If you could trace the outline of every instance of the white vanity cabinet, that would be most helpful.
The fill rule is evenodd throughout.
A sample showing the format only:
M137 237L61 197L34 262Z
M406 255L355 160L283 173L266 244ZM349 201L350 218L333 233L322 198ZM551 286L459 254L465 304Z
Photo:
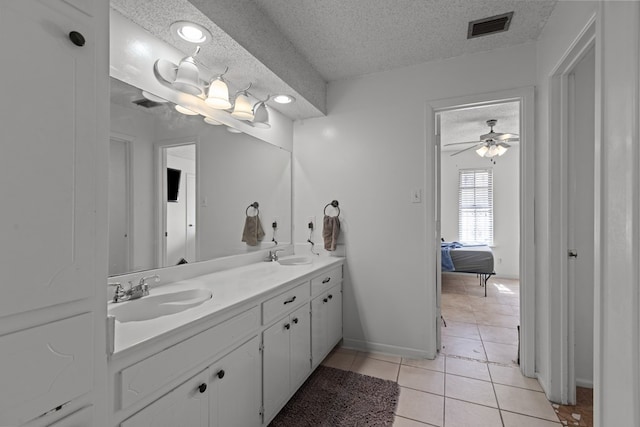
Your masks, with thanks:
M265 420L270 420L281 408L292 394L308 376L311 370L310 351L310 332L311 334L309 305L308 302L290 314L282 318L263 332L263 384L264 396L263 396Z
M317 367L320 363L340 340L342 336L342 286L339 284L323 292L311 301L312 319L312 323L311 327L312 331L312 368Z

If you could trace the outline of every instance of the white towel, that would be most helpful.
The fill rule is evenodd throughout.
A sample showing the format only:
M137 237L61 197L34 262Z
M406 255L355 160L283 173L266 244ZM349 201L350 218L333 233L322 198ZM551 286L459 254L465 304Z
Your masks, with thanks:
M257 215L252 217L248 216L246 218L242 236L242 242L246 242L250 246L257 246L260 240L262 240L265 235L259 218Z

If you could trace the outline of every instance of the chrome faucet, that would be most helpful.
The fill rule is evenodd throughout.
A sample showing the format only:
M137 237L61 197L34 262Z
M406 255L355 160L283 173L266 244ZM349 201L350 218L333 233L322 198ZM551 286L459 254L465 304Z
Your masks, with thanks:
M149 295L149 285L147 282L148 280L155 279L155 283L159 282L159 275L148 276L142 277L137 285L133 285L132 281L129 281L129 289L125 290L123 286L119 283L112 283L108 285L113 286L116 288L114 293L113 300L114 303L138 299L144 296Z
M284 251L284 249L277 249L273 251L270 250L266 258L265 259L266 262L278 261L278 252Z

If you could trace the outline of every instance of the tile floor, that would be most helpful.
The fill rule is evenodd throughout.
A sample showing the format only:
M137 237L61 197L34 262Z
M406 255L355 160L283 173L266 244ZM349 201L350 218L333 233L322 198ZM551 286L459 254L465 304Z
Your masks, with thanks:
M447 427L553 427L562 426L551 403L547 401L537 380L523 377L516 365L519 292L518 281L491 280L487 298L473 275L451 275L443 286L442 305L447 327L443 327L443 350L435 360L415 359L337 348L323 361L324 365L399 382L400 392L394 427L436 426Z

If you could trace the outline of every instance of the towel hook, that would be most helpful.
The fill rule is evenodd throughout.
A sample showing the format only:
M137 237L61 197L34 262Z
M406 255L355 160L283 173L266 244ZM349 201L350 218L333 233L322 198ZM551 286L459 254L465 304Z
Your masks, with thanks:
M326 210L329 206L331 206L335 208L338 212L336 216L339 216L340 214L339 202L337 200L333 200L333 201L327 204L324 209L324 213L325 217L327 215Z
M257 202L253 202L253 203L249 205L246 209L245 213L248 218L249 216L248 212L250 208L254 208L256 211L256 215L253 216L258 216L259 214L259 203Z

